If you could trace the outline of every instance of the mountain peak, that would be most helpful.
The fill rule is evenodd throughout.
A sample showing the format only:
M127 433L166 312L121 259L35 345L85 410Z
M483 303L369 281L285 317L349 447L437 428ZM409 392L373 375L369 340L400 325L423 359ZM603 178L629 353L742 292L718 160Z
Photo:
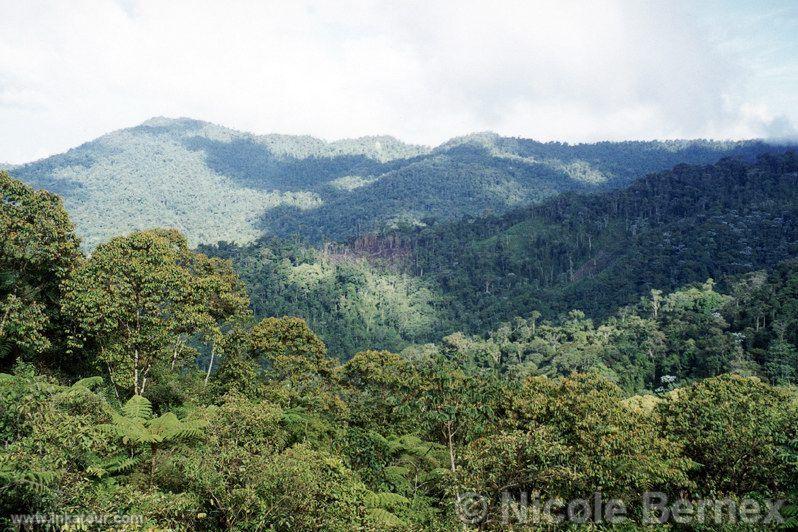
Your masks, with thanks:
M141 123L138 127L169 127L178 125L195 124L202 124L206 122L186 117L180 117L176 118L161 116L155 116Z
M481 132L476 132L452 138L441 145L439 148L446 149L463 145L473 145L487 147L493 147L502 137L497 133L490 131L483 131Z

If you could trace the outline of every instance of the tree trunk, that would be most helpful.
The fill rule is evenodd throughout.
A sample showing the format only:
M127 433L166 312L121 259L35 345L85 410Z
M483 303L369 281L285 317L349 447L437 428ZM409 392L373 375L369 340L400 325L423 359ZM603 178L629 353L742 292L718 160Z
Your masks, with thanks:
M454 448L454 432L452 429L452 422L448 421L445 425L446 436L447 438L450 461L450 468L454 478L456 474L456 464ZM460 499L459 487L455 478L455 486L456 502L459 503Z
M134 395L140 395L139 390L139 371L138 367L139 361L139 355L138 350L135 350L134 355Z
M151 449L150 468L150 481L151 487L154 483L154 476L156 464L157 444L152 442L150 445Z
M211 357L209 362L204 384L207 385L210 377L213 365L215 354L215 348L211 348Z

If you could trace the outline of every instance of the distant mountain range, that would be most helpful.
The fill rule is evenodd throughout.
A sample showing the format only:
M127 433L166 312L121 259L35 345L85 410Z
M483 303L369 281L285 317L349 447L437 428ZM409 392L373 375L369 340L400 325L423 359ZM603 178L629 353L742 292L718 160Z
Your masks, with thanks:
M630 142L569 145L503 137L485 132L453 139L435 148L406 144L392 137L378 136L328 142L308 136L254 135L191 119L153 118L138 126L116 131L60 154L9 169L14 177L62 195L87 249L120 233L159 226L179 228L193 244L223 241L247 243L263 235L287 236L297 234L311 242L346 239L365 233L400 227L422 226L434 220L456 219L465 215L498 214L571 190L601 190L621 187L650 172L668 169L678 163L706 164L728 156L751 160L761 153L780 150L759 141L725 142L703 141Z

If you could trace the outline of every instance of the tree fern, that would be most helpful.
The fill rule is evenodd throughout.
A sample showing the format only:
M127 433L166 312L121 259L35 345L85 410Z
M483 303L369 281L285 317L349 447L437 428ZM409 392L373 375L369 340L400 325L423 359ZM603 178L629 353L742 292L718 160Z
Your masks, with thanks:
M72 388L82 387L86 388L90 390L103 383L103 378L99 376L94 376L81 379L76 382L72 385Z
M6 269L0 269L0 293L9 292L16 282L17 277L14 272Z
M369 491L364 498L369 523L378 529L407 528L407 523L395 514L396 512L408 509L410 505L410 501L405 497L396 493L386 492L373 492Z
M371 492L370 490L364 498L365 503L367 508L381 508L390 510L394 510L410 504L410 500L400 494L389 492Z
M122 410L125 417L132 419L144 420L149 419L152 415L152 406L149 400L142 396L138 395L133 395L125 404Z
M103 459L93 457L86 469L89 474L98 478L128 472L140 462L140 456L118 455Z
M44 494L54 482L56 478L56 473L51 471L37 471L33 470L21 471L6 463L7 464L0 464L0 494L9 489L15 486L22 486L27 488L37 494Z
M367 508L366 511L368 523L377 530L402 529L407 528L407 523L392 513L381 508Z
M150 476L154 475L157 454L162 444L173 444L180 440L202 436L203 430L207 425L207 420L180 420L175 414L170 412L154 418L152 416L152 407L150 401L141 396L136 395L126 402L122 409L122 414L114 414L112 422L105 426L123 440L123 444L130 446L134 454L135 462L117 461L117 457L108 458L109 467L129 468L134 466L149 449L150 459ZM102 465L98 464L98 472L106 471Z
M10 356L12 348L11 342L4 337L0 337L0 360L1 360ZM0 331L0 334L2 334L2 331Z

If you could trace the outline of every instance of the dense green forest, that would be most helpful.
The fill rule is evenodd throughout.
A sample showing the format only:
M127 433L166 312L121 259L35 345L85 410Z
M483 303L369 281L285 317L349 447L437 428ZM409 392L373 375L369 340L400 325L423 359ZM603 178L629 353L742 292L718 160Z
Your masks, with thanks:
M727 159L710 166L679 165L672 170L646 176L624 189L596 195L566 194L536 206L496 218L476 219L410 232L407 237L413 249L410 272L434 278L450 303L457 324L477 329L489 323L508 319L531 307L550 315L578 307L593 316L604 316L617 307L633 302L653 289L668 290L712 277L721 280L755 270L768 268L798 253L798 159L793 151L780 155L764 155L752 164Z
M244 247L228 243L198 247L206 255L232 260L236 271L246 285L255 315L261 317L290 315L302 317L325 342L334 356L343 359L366 347L398 350L413 342L433 341L437 334L445 332L448 322L441 306L442 299L435 286L425 279L387 267L375 265L364 258L355 256L343 247L334 246L318 249L296 240L269 238Z
M623 307L636 304L653 290L670 291L712 278L726 296L739 300L738 286L754 271L767 280L778 263L798 255L798 168L793 152L777 156L763 156L755 163L726 160L711 166L682 166L635 181L629 188L594 194L565 194L534 207L519 209L500 217L474 218L359 237L346 244L314 248L295 240L264 239L245 247L224 243L199 248L207 254L231 260L247 286L256 316L293 315L304 317L331 348L331 352L343 359L366 347L399 350L410 344L431 342L458 330L481 335L516 317L529 317L533 312L556 322L574 308L597 320L606 320ZM732 331L746 327L727 316Z
M486 132L455 139L435 149L428 155L378 177L374 182L334 198L328 198L319 206L301 213L291 206L282 206L265 213L262 226L268 233L283 236L298 235L314 243L352 238L368 232L410 227L424 227L435 222L496 213L500 214L524 205L533 204L567 191L594 191L621 187L648 173L669 169L679 163L708 164L727 155L749 161L759 154L779 150L759 142L673 141L663 142L632 142L585 144L542 143L525 139L505 138Z
M158 227L176 228L186 235L191 245L224 241L247 243L265 235L289 237L297 234L314 243L350 238L366 232L492 212L497 214L570 190L597 190L622 186L647 173L668 169L679 163L707 164L727 155L751 161L756 155L779 149L757 141L732 142L690 141L604 143L571 145L500 137L493 134L478 134L452 140L434 149L405 144L391 137L381 136L327 142L308 136L252 135L197 120L156 118L135 127L113 132L64 153L10 169L14 178L61 195L87 251L121 233Z
M794 527L798 501L798 393L794 385L798 271L794 261L744 276L724 295L709 281L665 294L656 290L637 305L620 310L598 326L576 310L554 323L535 314L502 325L486 338L456 333L436 343L408 347L401 353L363 349L344 362L329 356L325 344L300 317L254 317L245 288L229 261L191 251L186 238L174 229L155 229L115 237L85 256L60 198L0 174L0 281L0 524L34 529L36 516L75 514L129 519L126 529L249 530L413 530L504 529L518 522L556 527L568 501L601 497L625 501L623 530L652 521L644 493L655 492L684 507L706 498L721 501L691 522L732 530L753 516L752 525ZM525 494L556 508L555 514L522 514L519 506ZM336 264L299 268L308 278L337 275ZM789 174L794 156L768 160ZM577 511L570 520L600 521Z

